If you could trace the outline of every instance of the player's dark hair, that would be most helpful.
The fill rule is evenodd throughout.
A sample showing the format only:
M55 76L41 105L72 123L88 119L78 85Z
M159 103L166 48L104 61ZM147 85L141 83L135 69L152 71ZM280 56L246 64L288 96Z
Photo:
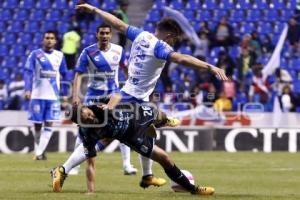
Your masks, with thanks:
M98 26L96 30L97 32L98 33L101 27L102 28L109 28L111 32L112 28L111 25L104 23L102 23L102 24Z
M158 23L156 27L157 29L158 30L164 32L170 32L176 36L176 37L180 37L182 33L182 31L179 25L174 19L169 18L165 18L163 19Z
M46 34L53 34L53 36L54 34L56 41L58 37L57 32L58 31L52 30L48 30L44 32L43 36L44 38Z

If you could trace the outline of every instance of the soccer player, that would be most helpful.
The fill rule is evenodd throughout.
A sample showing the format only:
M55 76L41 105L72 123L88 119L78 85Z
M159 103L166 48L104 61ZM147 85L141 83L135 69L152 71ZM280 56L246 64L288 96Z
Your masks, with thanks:
M35 144L36 144L34 160L46 160L45 151L51 137L53 133L52 128L54 121L59 121L60 117L60 75L61 73L63 80L67 71L66 63L62 52L58 51L54 49L57 41L57 37L55 31L46 31L44 34L42 48L32 51L28 57L25 66L24 79L25 77L25 98L30 100L29 111L29 120L33 121L34 125L34 132ZM67 93L63 90L65 95Z
M81 136L83 139L83 145L85 149L85 153L88 158L89 165L92 171L95 171L95 160L96 152L94 147L98 140L105 138L117 139L121 142L129 146L140 154L157 162L162 166L169 178L180 185L192 194L203 195L212 195L214 192L214 188L210 187L206 187L196 186L190 183L188 179L175 164L164 150L155 145L156 132L154 126L166 117L160 115L162 114L152 107L145 104L141 104L133 103L114 110L104 110L98 106L83 107L79 108L75 106L72 113L72 121L76 123L82 123L88 126L99 125L98 128L94 127L90 133L80 132ZM64 167L60 166L53 171L53 191L61 191L62 186L66 176ZM88 184L89 192L94 192L94 179L88 179L91 181Z
M88 77L88 86L84 101L84 105L89 105L96 104L100 102L104 102L107 100L107 96L115 92L119 92L119 86L118 77L119 67L121 67L127 75L127 68L128 62L126 58L124 49L120 46L110 42L112 35L111 26L103 24L99 26L98 25L96 33L97 43L94 44L85 48L82 52L77 63L74 83L73 98L73 104L80 104L80 89L82 81L82 77L84 77L84 73L87 73ZM137 169L132 166L130 162L130 148L121 143L120 146L123 162L124 175L136 175ZM77 137L75 148L81 140ZM80 127L80 129L86 129L81 127Z

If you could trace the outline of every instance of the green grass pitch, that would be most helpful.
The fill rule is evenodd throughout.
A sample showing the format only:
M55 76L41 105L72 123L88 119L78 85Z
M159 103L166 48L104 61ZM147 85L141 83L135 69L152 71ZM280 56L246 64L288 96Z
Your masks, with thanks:
M193 196L187 193L175 193L171 191L169 184L159 188L153 187L146 189L141 189L138 185L141 173L140 170L136 176L124 176L121 167L121 158L120 153L104 154L99 154L97 160L96 191L96 195L85 195L86 187L84 168L85 164L81 166L80 174L77 176L69 176L65 182L62 193L55 193L52 192L49 170L53 167L63 162L70 155L67 153L62 154L54 153L48 153L48 161L33 161L30 154L23 155L19 154L9 155L0 154L0 199L7 200L15 199L30 200L77 200L81 199L126 200L160 200L164 199L169 200L196 199L241 200L300 200L300 157L299 153L294 154L278 152L268 154L262 153L255 153L245 152L241 153L209 152L199 152L195 153L171 153L172 158L182 169L186 169L192 172L197 183L203 185L209 185L215 187L216 191L215 195L211 197L207 197ZM162 169L155 162L154 167L155 175L167 178ZM131 153L132 161L135 166L139 168L139 161L136 153Z

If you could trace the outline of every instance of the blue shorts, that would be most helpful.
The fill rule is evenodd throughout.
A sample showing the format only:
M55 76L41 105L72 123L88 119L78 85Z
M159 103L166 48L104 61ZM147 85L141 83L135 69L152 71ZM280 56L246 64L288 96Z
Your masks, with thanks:
M32 99L29 106L29 120L30 120L37 123L41 123L45 121L49 122L54 121L59 121L60 119L61 112L60 105L60 101L54 100L46 100L36 99Z
M129 94L128 94L125 92L121 90L121 92L120 92L122 96L122 98L121 102L129 102L138 103L142 104L140 103L144 103L146 102L140 99L137 99L137 98Z

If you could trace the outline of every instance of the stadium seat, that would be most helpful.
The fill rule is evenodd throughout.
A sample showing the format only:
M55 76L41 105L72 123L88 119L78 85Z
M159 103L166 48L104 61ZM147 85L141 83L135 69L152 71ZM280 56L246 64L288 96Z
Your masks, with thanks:
M107 11L112 11L116 9L117 8L117 4L116 4L115 0L104 0L101 6L101 8Z
M71 25L67 23L62 22L58 22L57 27L57 31L58 29L60 33L64 34L64 33L69 31L71 29ZM95 25L94 27L94 33L95 31Z
M148 22L146 21L144 26L144 30L149 32L154 33L155 31L155 27L153 23L152 22Z
M264 13L264 20L267 21L273 21L277 19L278 17L278 11L274 9L267 9L269 10L265 10Z
M32 43L33 39L33 37L31 33L25 33L21 32L18 39L17 43L25 45L30 45Z
M285 0L273 0L272 3L273 1L274 8L280 10L280 9L284 9L285 8L284 1Z
M229 14L227 10L220 10L222 9L218 10L219 9L213 11L213 17L214 15L213 20L216 21L220 21L221 18L225 16L226 18L227 16L228 18Z
M50 9L52 7L52 3L51 0L45 0L41 1L37 1L36 6L37 9Z
M289 65L289 69L300 70L300 59L298 58L292 58L291 60L290 58Z
M188 110L192 108L191 104L189 103L177 103L173 104L173 110L180 111Z
M68 7L68 1L66 0L55 0L52 6L52 8L57 9L62 9L60 10L67 9L68 9L69 5ZM52 11L54 11L53 9Z
M35 7L35 0L24 0L20 2L19 8L26 9L31 9Z
M267 2L267 0L255 0L255 2L257 6L258 9L260 9L264 10L269 8L269 6Z
M45 11L41 9L32 9L31 11L30 20L33 21L43 21L41 20L45 19Z
M46 15L45 20L52 21L58 21L62 18L62 14L60 10L50 10Z
M2 39L1 42L2 43L6 45L11 45L16 44L17 40L17 35L14 33L8 33L10 34L5 34Z
M8 9L6 8L12 9L17 8L19 3L19 0L6 0L5 2L4 0L3 7L3 8Z
M24 31L27 32L31 33L35 33L40 31L40 23L36 21L28 21L30 22L26 22L24 27Z
M213 10L217 8L217 5L215 0L204 0L202 6L202 8L207 9Z
M238 4L237 5L241 6L239 7L235 7L237 8L247 10L252 8L252 3L251 5L250 1L246 0L238 0Z
M247 13L247 21L251 21L253 22L261 20L261 16L262 16L261 10L257 9L250 9L252 10L248 10Z
M0 31L1 33L6 31L7 29L7 25L4 21L0 21Z
M19 10L15 10L15 13L13 17L14 20L18 20L23 21L28 19L29 18L29 14L27 10L25 9L21 9Z
M212 18L212 11L208 10L204 10L200 12L197 12L196 15L195 20L200 21L210 21Z
M0 20L6 21L11 20L13 15L11 11L12 10L6 9L2 10L1 9L0 16Z
M36 44L40 44L43 39L43 33L38 32L34 34L33 43Z
M15 56L10 56L6 58L4 63L5 67L10 68L12 69L17 67L17 61Z
M152 10L151 9L149 13L148 11L147 18L146 16L147 21L154 22L156 22L160 20L161 18L161 14L159 10L153 9Z
M154 0L153 7L155 9L160 9L164 7L165 6L167 6L166 0Z
M186 4L186 9L197 10L201 8L201 5L200 0L189 0Z
M174 0L170 2L169 7L174 9L177 10L182 10L184 7L183 1L181 0Z
M230 20L234 22L240 22L245 20L245 11L243 10L230 10Z
M285 22L287 22L290 18L292 16L292 12L289 10L280 10L279 13L279 17L280 21Z
M298 94L300 94L300 80L297 80L293 81L293 91Z
M263 22L259 24L258 29L257 29L259 33L265 34L267 33L271 33L273 32L273 28L271 23L267 22Z
M9 55L10 53L10 56L23 56L25 53L25 48L20 44L16 45L11 48Z
M58 29L56 27L56 22L54 21L43 21L41 24L40 31L43 32L50 30L54 30Z
M233 0L222 0L219 5L219 6L221 9L225 9L229 10L234 8L235 6Z
M13 21L12 23L7 29L8 32L15 33L22 32L24 30L24 26L23 21Z
M274 33L277 34L281 34L281 32L282 32L284 28L286 23L283 23L279 22L275 24L274 29Z
M195 17L195 14L193 10L185 10L184 9L183 14L190 22L194 21Z
M6 45L2 42L1 41L0 48L0 56L7 56L8 54L8 46Z

